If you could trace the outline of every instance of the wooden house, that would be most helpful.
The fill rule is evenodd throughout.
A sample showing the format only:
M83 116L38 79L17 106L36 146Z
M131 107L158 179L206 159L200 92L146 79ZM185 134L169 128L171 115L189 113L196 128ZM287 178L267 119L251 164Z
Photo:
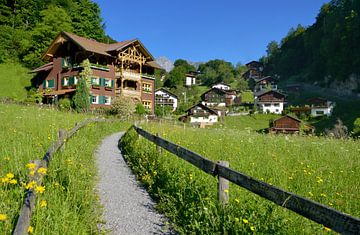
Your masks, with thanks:
M256 61L252 61L246 64L247 70L243 75L242 75L245 80L254 79L260 79L262 77L263 69L263 64L260 62Z
M270 90L272 91L266 91L260 94L255 97L255 104L259 110L260 111L266 113L273 113L280 114L283 112L285 101L285 95L277 91Z
M45 99L51 102L59 99L65 97L71 98L76 91L76 87L83 69L81 63L86 59L90 60L92 74L90 91L92 108L103 107L109 107L115 97L122 95L133 98L135 100L142 103L146 109L153 113L155 104L154 73L155 69L161 69L151 54L138 39L134 39L110 44L102 43L66 32L60 32L43 55L43 59L49 61L49 63L31 71L37 74L32 81L34 85L42 91Z
M307 101L309 102L311 109L311 116L315 117L320 116L331 116L334 108L335 107L335 103L331 101L324 99L325 98L315 97L317 98L312 98Z
M176 95L169 91L163 88L160 88L155 91L155 101L156 105L165 106L170 106L172 110L173 111L175 111L177 109L178 103L178 98Z
M218 122L219 115L218 111L212 109L206 106L201 103L199 103L189 108L186 112L187 114L179 119L182 121L188 121L191 123L195 123L202 124L200 123L207 124L212 124Z
M303 126L304 126L304 130L308 132L313 132L315 128L311 126L304 123L299 119L289 115L285 115L273 121L272 125L269 129L269 133L284 133L286 134L299 133L302 127Z
M254 92L264 91L271 90L276 90L278 89L277 84L277 80L270 76L268 76L258 79L254 79L255 83Z
M236 91L234 90L225 90L217 88L212 88L207 91L201 95L202 104L206 106L213 107L227 107L234 104L234 103L236 96Z

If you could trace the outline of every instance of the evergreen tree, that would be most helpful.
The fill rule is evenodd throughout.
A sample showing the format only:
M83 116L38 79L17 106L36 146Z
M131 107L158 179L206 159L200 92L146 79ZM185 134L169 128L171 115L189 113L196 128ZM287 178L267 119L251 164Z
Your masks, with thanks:
M77 112L85 112L89 110L90 106L90 95L89 82L91 78L92 72L91 73L90 63L88 59L87 59L80 65L83 67L83 71L80 74L80 78L77 86L75 96L74 94L73 101L74 107Z

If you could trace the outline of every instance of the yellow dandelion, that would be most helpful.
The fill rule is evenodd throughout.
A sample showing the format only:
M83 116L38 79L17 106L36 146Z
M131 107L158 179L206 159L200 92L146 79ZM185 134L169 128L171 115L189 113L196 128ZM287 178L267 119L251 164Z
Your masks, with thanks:
M293 177L291 176L287 178L290 180L293 180Z
M36 164L34 163L29 163L25 166L30 170L34 170L36 166Z
M6 174L6 177L9 179L13 179L14 178L14 174L10 172Z
M40 207L43 207L41 208L46 207L47 207L47 201L45 200L41 200L40 203Z
M47 169L43 167L41 167L38 169L38 173L41 175L45 175L47 173Z
M248 224L250 222L246 219L242 219L243 223Z
M14 185L17 184L17 180L15 179L13 179L9 181L9 183Z
M36 182L34 180L30 182L24 187L27 189L32 189L36 186Z
M4 183L8 183L9 181L10 180L6 177L2 178L1 177L1 182Z
M34 176L35 175L35 171L33 170L32 170L29 172L30 176Z
M10 157L5 157L4 160L9 161L10 161Z
M235 218L235 221L236 223L240 221L239 218Z
M193 179L193 175L191 174L189 174L189 179L192 180Z
M4 221L7 220L7 215L5 214L0 214L0 221Z
M329 202L328 204L329 206L333 206L333 203Z
M237 203L240 203L240 200L238 199L233 200Z
M29 226L27 232L30 234L32 234L34 230L35 229L31 226Z
M36 186L35 191L37 192L35 193L39 193L42 194L45 190L45 186Z
M228 194L230 192L228 191L230 190L226 189L225 188L224 193Z
M313 193L312 192L308 192L309 196L312 197L313 195Z
M255 227L253 226L251 226L250 229L251 231L255 231Z
M330 228L326 227L324 227L324 229L326 232L330 232L332 230Z
M324 197L328 197L327 196L325 193L321 193L320 196Z

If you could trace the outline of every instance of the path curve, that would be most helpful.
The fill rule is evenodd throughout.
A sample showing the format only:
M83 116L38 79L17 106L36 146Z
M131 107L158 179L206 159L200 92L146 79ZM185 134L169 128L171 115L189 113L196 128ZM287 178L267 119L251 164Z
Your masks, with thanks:
M100 198L100 201L104 208L103 219L106 223L102 227L114 234L165 234L169 233L164 227L164 217L154 210L154 203L144 188L140 187L131 171L124 160L118 147L118 142L124 133L123 131L109 136L104 139L96 152L96 157L99 179L98 187L97 187Z

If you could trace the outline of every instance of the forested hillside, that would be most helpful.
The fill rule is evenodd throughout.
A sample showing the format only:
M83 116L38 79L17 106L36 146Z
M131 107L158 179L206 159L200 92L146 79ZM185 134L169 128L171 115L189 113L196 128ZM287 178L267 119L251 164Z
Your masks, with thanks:
M360 80L360 22L360 0L333 0L328 3L323 5L318 15L314 24L306 28L300 25L296 29L291 29L287 36L282 39L280 43L273 41L269 43L266 56L261 58L266 66L266 73L279 75L281 80L294 79L302 81L311 82L317 81L319 84L328 85L336 83L338 84L352 80L359 84L354 86L354 91L359 92Z
M100 9L98 5L90 0L0 0L0 63L11 61L18 61L30 68L37 67L43 63L40 58L42 54L57 34L61 31L69 31L81 36L90 37L97 40L105 42L112 41L104 32L104 25L100 16Z

